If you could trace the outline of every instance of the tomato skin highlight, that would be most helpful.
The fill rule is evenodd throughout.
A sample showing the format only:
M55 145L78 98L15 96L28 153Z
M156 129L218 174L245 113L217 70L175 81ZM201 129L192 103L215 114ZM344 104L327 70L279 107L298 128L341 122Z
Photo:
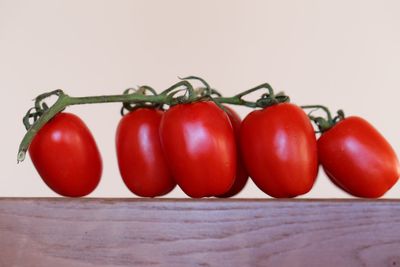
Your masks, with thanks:
M240 151L240 129L242 120L238 114L231 108L227 106L224 106L226 112L232 125L234 131L236 143L237 153L237 166L235 180L229 191L224 194L216 196L222 198L228 198L233 196L239 193L245 186L248 180L248 175L245 169L244 165Z
M100 154L95 141L90 131L82 120L74 114L62 112L53 117L48 123L41 128L34 138L29 148L29 153L35 167L45 183L55 192L63 196L70 197L81 197L90 194L97 186L100 180L102 171L102 162Z
M385 194L397 181L400 174L400 168L398 159L393 149L381 134L370 124L365 120L359 117L353 116L341 121L322 134L318 141L318 147L320 163L330 179L341 188L348 193L357 197L372 198L377 198Z
M116 138L116 146L118 162L120 173L125 184L132 193L142 197L155 197L164 195L168 193L174 188L176 184L169 170L162 150L159 132L159 128L162 116L164 112L158 109L152 108L138 108L125 115L120 121L117 129Z
M271 196L277 198L284 198L295 197L306 193L310 191L317 177L318 171L317 143L314 130L307 116L301 108L291 103L281 103L251 112L243 121L240 134L241 145L241 149L246 168L250 176L255 183L262 191Z
M160 129L161 142L167 161L174 178L183 191L189 196L195 198L207 197L219 195L226 193L231 187L234 181L236 172L236 150L234 134L232 126L226 113L217 106L214 102L208 101L200 101L191 103L175 105L165 112L161 122Z

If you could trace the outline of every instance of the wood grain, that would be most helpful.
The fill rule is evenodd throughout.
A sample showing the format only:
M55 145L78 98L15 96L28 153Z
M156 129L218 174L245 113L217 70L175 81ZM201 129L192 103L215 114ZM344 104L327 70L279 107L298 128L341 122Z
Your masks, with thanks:
M196 200L158 199L154 200L138 199L66 199L62 198L46 199L0 198L0 267L23 266L89 267L122 266L400 266L400 200L382 200L376 201L354 200Z

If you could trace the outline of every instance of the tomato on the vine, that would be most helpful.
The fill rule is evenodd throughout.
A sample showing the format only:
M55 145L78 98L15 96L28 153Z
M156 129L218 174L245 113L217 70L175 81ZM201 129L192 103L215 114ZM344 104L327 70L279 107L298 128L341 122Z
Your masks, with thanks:
M160 133L162 145L165 153L166 158L173 176L177 183L187 195L198 198L203 197L217 196L226 193L231 187L234 181L236 172L236 150L234 134L232 126L226 113L213 102L209 101L198 101L193 103L180 104L173 106L165 112L160 125Z
M217 197L226 198L231 197L239 193L243 189L246 184L248 179L248 175L243 162L240 151L240 129L242 120L238 114L231 108L227 106L224 106L226 112L229 118L233 128L235 134L237 153L237 166L235 180L229 191Z
M257 186L268 195L278 198L296 197L310 191L317 177L319 163L334 184L350 194L360 197L375 198L382 196L397 182L400 175L400 164L394 150L381 134L366 121L358 117L345 118L343 110L339 110L334 118L326 106L319 105L305 105L300 107L289 103L290 97L281 92L275 94L270 84L264 83L229 97L224 97L201 77L187 76L158 94L152 87L145 85L136 89L128 88L120 95L109 95L78 97L69 96L59 89L38 95L35 99L34 106L28 110L23 119L23 123L27 131L20 144L17 156L18 163L23 161L28 150L34 165L45 183L58 194L70 197L80 197L91 193L99 183L102 171L102 162L95 140L83 121L75 115L61 111L71 105L117 102L123 102L123 110L132 110L120 120L116 135L116 149L120 173L125 184L135 194L146 197L160 196L169 192L178 184L187 195L193 197L230 197L241 191L250 176ZM253 111L243 120L229 107L221 108L225 103L263 109ZM267 90L255 101L248 101L246 96L260 90ZM317 142L310 119L318 126L321 135ZM326 117L311 115L316 109L326 112ZM203 85L195 90L189 80L196 80ZM53 105L47 105L45 100L52 96L57 98ZM313 109L307 116L302 109ZM164 111L158 107L169 106L169 110Z
M243 120L240 135L241 145L241 149L246 168L251 178L260 189L272 197L281 198L293 197L307 193L312 188L318 173L317 143L314 130L307 116L301 108L291 103L279 103L259 110L253 111Z
M339 187L350 194L358 197L375 198L379 197L386 193L397 181L400 174L400 168L398 159L393 149L381 134L370 124L362 118L353 116L343 119L322 134L318 141L318 149L319 159L322 166L328 177Z
M159 131L160 122L164 112L161 110L154 108L139 107L130 112L121 119L117 129L116 138L116 146L119 169L124 182L130 191L139 196L146 197L154 197L164 195L168 193L174 188L176 184L168 168L161 146Z
M69 197L81 197L87 195L93 191L99 183L102 171L102 164L101 157L94 139L88 128L80 118L73 114L64 112L58 114L45 125L41 128L32 141L29 148L29 152L33 163L43 180L52 190L61 195Z

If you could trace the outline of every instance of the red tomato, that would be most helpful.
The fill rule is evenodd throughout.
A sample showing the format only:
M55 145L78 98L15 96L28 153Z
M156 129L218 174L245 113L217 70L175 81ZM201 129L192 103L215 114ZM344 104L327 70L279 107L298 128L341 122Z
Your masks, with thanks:
M229 118L233 128L235 135L237 151L237 166L236 175L234 183L227 193L226 193L217 197L226 198L231 197L239 193L243 189L246 184L248 179L248 175L246 170L242 161L240 150L240 138L239 140L240 133L241 119L237 113L232 109L230 107L224 106L226 112Z
M242 123L240 139L242 153L246 168L250 176L258 187L267 194L273 197L280 198L293 197L307 193L312 188L318 173L317 143L313 128L307 116L302 109L293 104L287 103L281 103L259 110L253 111L246 117Z
M202 101L185 104L179 104L171 107L164 115L161 122L160 131L161 140L167 161L174 177L178 184L187 195L198 198L220 195L226 193L230 188L234 182L236 169L236 151L234 134L232 126L226 113L217 106L214 102L208 101Z
M52 190L61 195L69 197L81 197L87 195L93 191L99 183L102 171L102 164L101 157L94 139L88 128L80 118L73 114L67 113L59 113L45 125L40 130L36 135L30 145L29 150L30 156L35 167L44 181Z
M137 108L126 115L122 118L118 126L116 137L116 145L119 169L124 182L131 192L142 197L154 197L163 195L168 193L174 188L176 184L172 177L165 160L161 146L159 131L159 126L164 112L158 109L150 108Z
M320 162L328 176L334 183L347 192L355 196L370 198L376 198L381 196L389 190L397 181L400 174L400 166L396 154L390 145L378 131L364 119L357 117L348 117L335 125L330 129L322 134L318 141L318 150Z

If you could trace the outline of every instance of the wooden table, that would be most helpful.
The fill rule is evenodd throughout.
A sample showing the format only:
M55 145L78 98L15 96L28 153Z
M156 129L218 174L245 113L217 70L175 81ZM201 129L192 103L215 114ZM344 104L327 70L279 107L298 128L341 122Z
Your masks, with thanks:
M180 199L105 199L28 198L0 198L0 267L27 266L83 267L126 266L394 266L400 266L400 200L274 200L240 199L222 200L214 199L202 200Z

